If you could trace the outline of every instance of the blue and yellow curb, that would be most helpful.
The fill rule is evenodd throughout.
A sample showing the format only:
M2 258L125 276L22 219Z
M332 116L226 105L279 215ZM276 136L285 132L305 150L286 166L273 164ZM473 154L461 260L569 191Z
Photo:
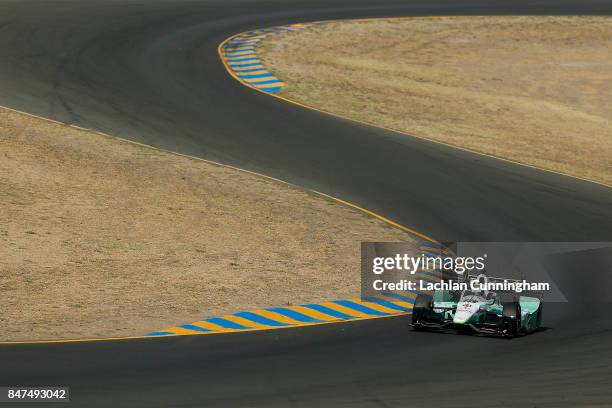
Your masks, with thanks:
M290 306L262 309L245 312L240 312L227 316L211 318L177 326L150 333L146 336L161 336L195 334L209 334L305 326L389 316L410 313L414 300L414 296L393 294L392 293L375 298L340 300L296 306Z
M223 62L230 74L245 85L268 93L275 93L281 90L284 85L283 81L275 77L263 64L257 54L257 46L266 38L272 36L277 36L284 33L301 30L307 27L305 24L292 24L284 26L254 30L236 35L230 38L223 43L220 54Z
M330 301L293 306L274 307L240 312L219 317L213 317L152 332L146 335L150 337L227 333L297 327L387 317L407 314L411 312L416 296L422 292L416 291L386 292L369 297ZM448 277L448 272L437 269L432 270L420 269L413 277L428 282L437 282ZM451 256L437 243L423 242L418 245L418 253L430 256Z

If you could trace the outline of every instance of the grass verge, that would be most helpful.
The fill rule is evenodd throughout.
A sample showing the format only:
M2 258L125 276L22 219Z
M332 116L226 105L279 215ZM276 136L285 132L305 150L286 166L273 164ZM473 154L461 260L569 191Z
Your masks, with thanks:
M612 185L612 59L612 19L608 17L571 17L460 17L404 18L334 22L267 40L259 54L276 76L287 83L279 95L320 109L359 120L504 158Z
M252 308L304 303L359 294L359 244L361 240L393 241L411 239L407 235L357 211L321 197L267 179L195 159L183 157L0 109L0 286L0 340L25 340L139 335L163 327Z

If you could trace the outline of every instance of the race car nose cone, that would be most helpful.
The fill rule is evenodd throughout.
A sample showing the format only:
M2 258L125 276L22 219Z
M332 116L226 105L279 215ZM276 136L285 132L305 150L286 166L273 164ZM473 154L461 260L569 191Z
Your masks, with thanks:
M465 310L463 311L457 311L453 319L453 322L462 324L467 322L473 314L469 311Z
M466 323L472 316L472 315L478 311L480 307L480 303L462 302L458 304L456 312L452 322L457 323L461 323L459 324Z

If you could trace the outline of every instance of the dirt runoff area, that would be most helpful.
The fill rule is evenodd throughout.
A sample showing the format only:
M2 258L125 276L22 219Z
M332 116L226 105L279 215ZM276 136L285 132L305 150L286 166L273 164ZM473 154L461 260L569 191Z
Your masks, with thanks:
M261 307L303 303L358 295L360 282L360 241L405 241L413 238L371 217L333 201L255 175L164 152L0 109L0 296L0 340L27 340L141 335L154 330L222 314Z
M333 22L266 41L261 56L276 75L287 83L281 95L314 107L360 120L500 157L612 185L612 17L465 17L405 18Z

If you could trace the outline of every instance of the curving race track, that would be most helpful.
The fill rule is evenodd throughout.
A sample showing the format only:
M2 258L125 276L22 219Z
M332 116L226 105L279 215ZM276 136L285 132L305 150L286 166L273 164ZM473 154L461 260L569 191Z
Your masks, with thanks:
M0 105L107 132L111 134L253 170L349 200L441 240L612 241L612 190L606 187L469 153L299 108L243 87L226 73L216 54L217 45L230 35L258 27L325 19L401 15L495 14L612 14L612 3L606 0L547 0L531 1L467 0L321 0L303 1L177 0L117 1L88 0L0 1ZM565 406L612 405L611 318L582 312L580 322L565 317L566 306L547 309L546 322L553 329L512 341L411 332L404 317L296 329L226 335L177 337L159 339L0 346L0 385L71 385L73 406L373 406L465 406L484 401L491 406Z

